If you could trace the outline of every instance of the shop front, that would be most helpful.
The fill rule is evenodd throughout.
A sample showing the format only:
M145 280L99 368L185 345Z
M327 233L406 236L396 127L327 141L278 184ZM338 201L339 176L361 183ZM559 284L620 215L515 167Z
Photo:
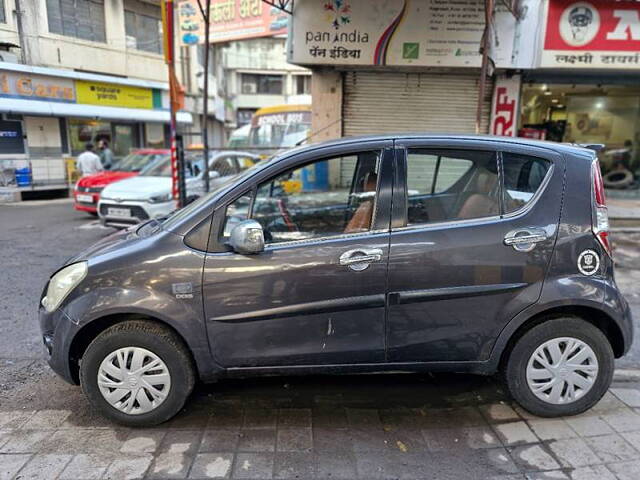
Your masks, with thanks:
M290 61L312 69L313 130L322 132L319 139L329 138L323 134L327 129L335 136L418 131L461 133L488 133L493 80L491 76L486 76L484 92L480 89L482 60L480 46L485 29L485 2L481 0L463 0L452 2L433 0L392 1L386 0L336 2L319 2L300 0L295 3L290 44ZM516 68L531 65L531 45L523 40L524 35L516 35L516 18L501 3L495 10L490 60L496 68ZM528 15L519 22L518 29L535 31L538 19L537 15ZM541 4L536 0L522 0L534 12ZM339 122L340 128L332 128L332 122Z
M125 156L133 149L143 147L165 147L168 143L168 127L169 117L166 85L139 80L113 78L104 76L14 64L0 64L0 113L4 122L17 122L22 133L22 151L18 152L15 145L9 150L0 144L0 161L4 170L27 168L31 171L29 188L44 189L65 189L70 181L65 159L73 159L84 150L86 143L97 143L101 140L107 140L116 160ZM182 123L191 123L191 114L180 112L177 120Z
M588 3L565 0L552 0L546 3L544 30L538 68L523 73L522 79L518 135L555 141L585 144L600 144L604 147L598 153L604 174L605 186L612 188L639 188L640 171L640 5L634 2L611 2L603 0L594 0Z

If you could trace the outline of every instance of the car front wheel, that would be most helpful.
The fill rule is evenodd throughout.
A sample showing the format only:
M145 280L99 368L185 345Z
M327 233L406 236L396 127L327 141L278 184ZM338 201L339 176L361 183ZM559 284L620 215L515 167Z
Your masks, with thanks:
M505 372L508 389L516 401L529 412L542 417L552 417L579 414L590 408L599 401L606 392L611 383L614 369L614 356L610 343L604 334L595 326L579 318L568 317L550 320L534 327L517 340L508 358Z
M173 332L155 323L135 320L121 323L109 328L96 337L83 355L80 366L81 385L91 404L105 416L116 422L130 426L150 426L159 424L170 419L182 408L194 385L194 369L190 355L183 343Z

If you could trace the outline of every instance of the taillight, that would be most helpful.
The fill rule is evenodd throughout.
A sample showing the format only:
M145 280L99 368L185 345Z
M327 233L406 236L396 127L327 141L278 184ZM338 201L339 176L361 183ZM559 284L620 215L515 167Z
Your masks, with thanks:
M592 163L593 197L592 229L594 234L607 253L612 256L611 246L609 236L609 225L608 214L602 177L599 163L597 159Z

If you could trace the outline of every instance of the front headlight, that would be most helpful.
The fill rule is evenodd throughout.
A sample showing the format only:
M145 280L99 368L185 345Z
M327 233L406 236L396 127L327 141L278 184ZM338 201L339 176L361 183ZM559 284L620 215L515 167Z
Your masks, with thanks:
M167 202L172 200L172 195L169 191L169 193L156 195L150 197L149 200L150 203L162 203Z
M88 271L87 262L85 261L70 265L60 270L50 279L46 295L42 300L42 304L49 313L57 309L64 299L85 277Z

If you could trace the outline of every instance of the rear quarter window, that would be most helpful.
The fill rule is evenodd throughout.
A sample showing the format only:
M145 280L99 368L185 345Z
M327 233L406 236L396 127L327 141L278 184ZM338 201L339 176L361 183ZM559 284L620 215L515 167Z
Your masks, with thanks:
M508 152L503 153L504 188L503 192L505 213L511 213L516 211L528 204L541 187L546 176L551 167L551 163L545 159Z

